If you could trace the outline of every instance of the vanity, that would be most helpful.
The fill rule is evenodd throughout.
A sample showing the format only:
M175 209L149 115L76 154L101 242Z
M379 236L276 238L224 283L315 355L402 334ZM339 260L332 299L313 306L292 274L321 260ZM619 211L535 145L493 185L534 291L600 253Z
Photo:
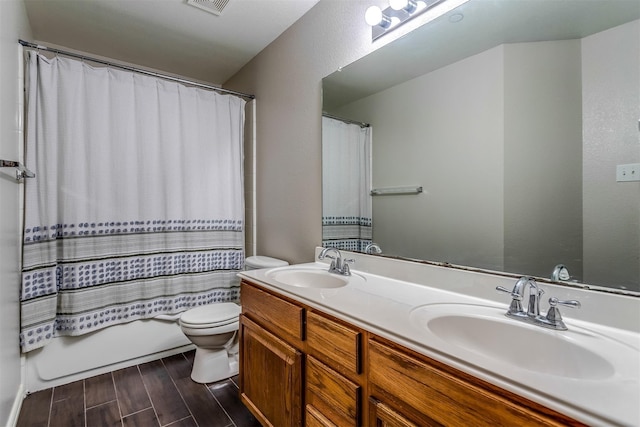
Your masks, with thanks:
M547 297L581 300L582 309L561 308L568 331L556 331L505 317L511 299L495 289L497 285L512 289L515 278L435 265L346 252L341 255L355 259L350 276L328 273L329 264L320 262L242 273L240 337L240 397L264 426L328 426L547 425L638 425L640 421L640 326L637 322L640 302L638 298L543 284ZM618 307L617 315L599 318L599 308ZM543 302L540 307L545 312L549 305Z

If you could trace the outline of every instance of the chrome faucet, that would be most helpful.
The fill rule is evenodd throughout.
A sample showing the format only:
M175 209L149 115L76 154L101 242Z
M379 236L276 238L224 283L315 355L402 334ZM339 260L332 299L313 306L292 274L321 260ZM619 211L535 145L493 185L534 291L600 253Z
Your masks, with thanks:
M382 252L380 246L376 243L371 242L365 247L364 252L367 254L381 254Z
M556 281L566 281L570 280L571 277L568 270L566 266L562 264L559 264L555 266L553 271L551 275L551 280Z
M351 274L350 272L349 263L352 263L356 260L350 259L343 260L340 251L336 248L332 247L324 248L318 256L318 260L322 260L326 257L332 260L328 272L347 276ZM335 256L328 255L329 252L334 252Z
M505 315L512 318L529 323L556 330L568 330L556 305L561 305L569 307L580 308L580 302L575 300L561 301L554 297L549 299L550 308L545 316L541 315L539 302L544 290L539 287L532 277L522 276L516 283L512 291L500 286L496 287L496 290L510 294L512 298L510 306ZM529 289L529 295L527 311L524 311L522 303L524 299L525 289L528 285Z

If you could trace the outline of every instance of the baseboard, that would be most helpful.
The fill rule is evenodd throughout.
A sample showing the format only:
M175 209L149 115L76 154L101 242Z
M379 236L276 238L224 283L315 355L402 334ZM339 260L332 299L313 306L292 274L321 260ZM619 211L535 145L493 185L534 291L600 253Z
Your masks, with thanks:
M18 419L22 405L25 395L25 388L23 384L20 384L17 391L9 416L7 420L7 427L14 427L17 425Z

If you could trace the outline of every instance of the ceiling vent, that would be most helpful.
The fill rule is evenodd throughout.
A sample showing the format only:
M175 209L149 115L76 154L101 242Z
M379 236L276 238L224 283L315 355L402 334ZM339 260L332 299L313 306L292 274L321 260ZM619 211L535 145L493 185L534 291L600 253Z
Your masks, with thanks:
M230 0L187 0L187 4L188 4L218 16L222 13L223 9L226 7Z

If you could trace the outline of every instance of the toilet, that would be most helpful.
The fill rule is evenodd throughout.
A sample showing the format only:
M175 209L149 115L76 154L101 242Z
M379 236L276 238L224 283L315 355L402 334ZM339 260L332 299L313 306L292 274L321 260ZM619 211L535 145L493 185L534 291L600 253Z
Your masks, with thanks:
M239 369L238 358L238 341L239 319L241 308L238 304L229 302L204 305L190 309L182 313L179 322L182 331L185 335L196 347L195 358L191 375L192 380L199 383L209 383L219 381L236 375ZM286 261L264 256L252 256L245 259L245 270L280 267L288 265Z

